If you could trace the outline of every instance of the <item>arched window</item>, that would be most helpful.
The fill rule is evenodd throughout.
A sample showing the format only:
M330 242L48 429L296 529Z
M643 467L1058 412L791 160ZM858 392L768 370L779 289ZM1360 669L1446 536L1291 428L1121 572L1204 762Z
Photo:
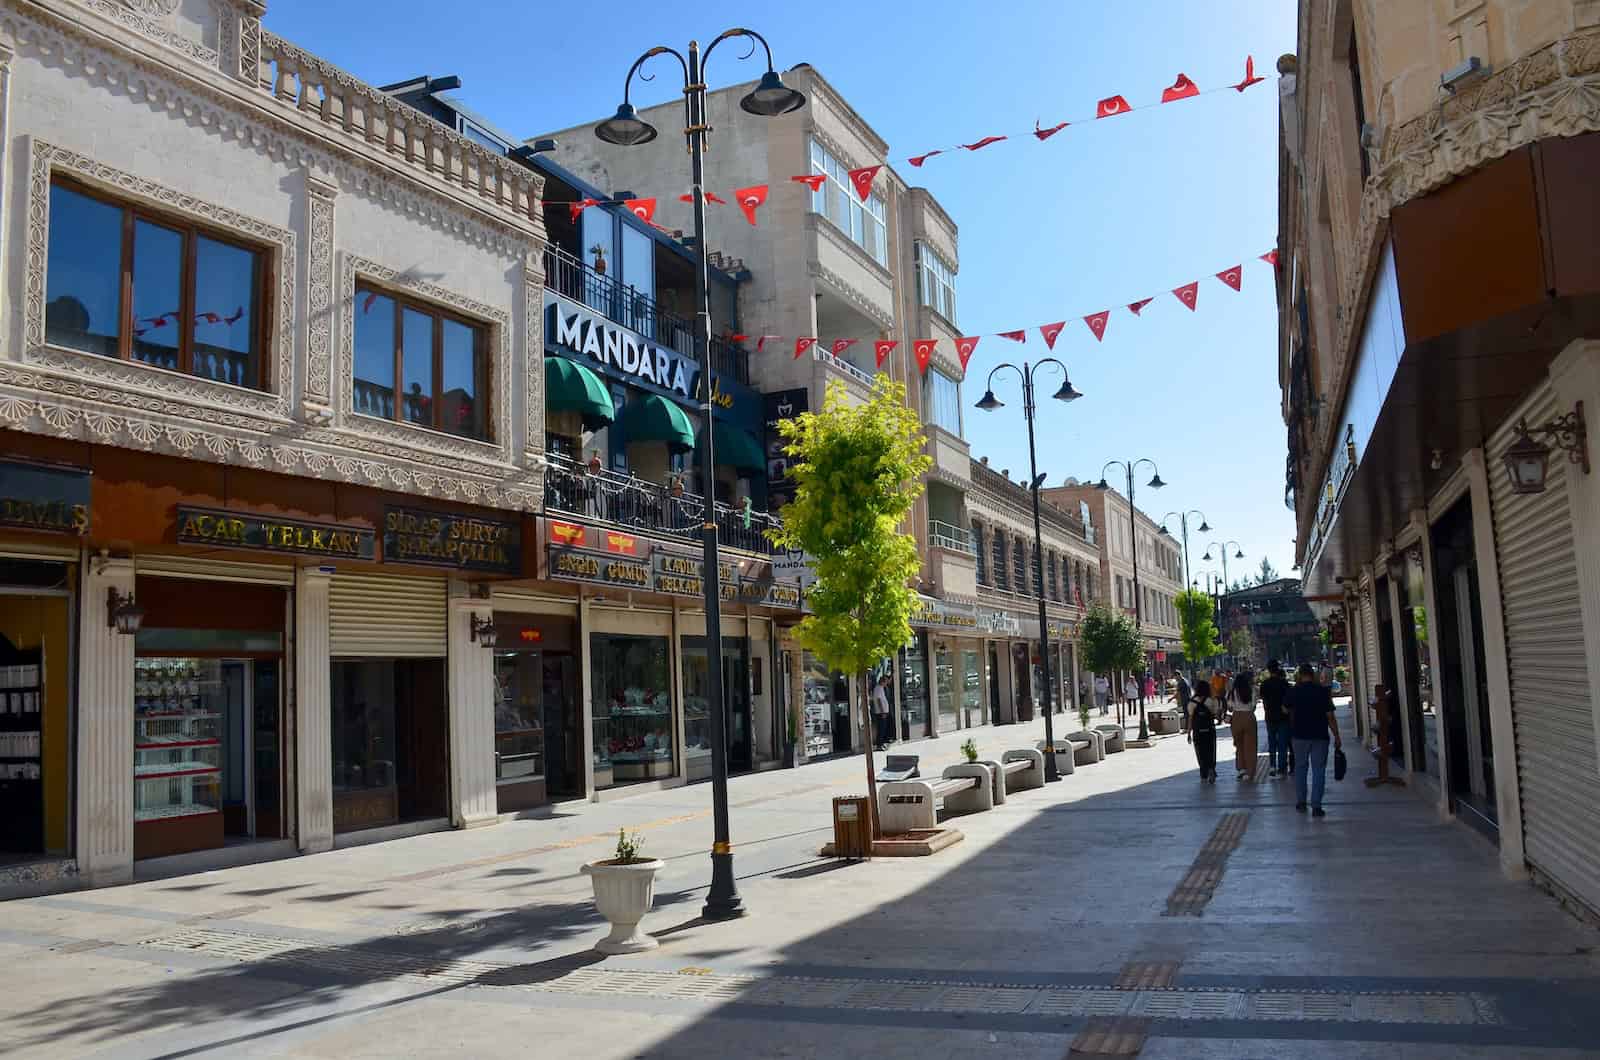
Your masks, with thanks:
M971 525L971 533L975 554L977 583L985 585L989 583L987 558L985 552L984 528L980 522L973 521Z

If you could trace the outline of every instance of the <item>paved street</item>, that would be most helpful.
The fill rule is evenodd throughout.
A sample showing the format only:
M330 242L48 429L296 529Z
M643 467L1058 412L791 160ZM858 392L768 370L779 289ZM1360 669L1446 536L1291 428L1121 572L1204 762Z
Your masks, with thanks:
M1485 842L1400 791L1363 788L1364 759L1331 792L1325 821L1295 814L1289 780L1199 786L1182 736L1081 769L1049 790L1021 793L991 812L957 819L966 841L933 858L841 865L815 857L828 832L828 797L857 787L858 759L736 779L731 787L739 885L752 915L720 925L696 920L708 879L709 787L702 785L460 833L442 833L299 859L0 905L0 959L7 970L0 1052L23 1056L359 1056L808 1057L1043 1057L1143 1043L1141 1057L1590 1057L1600 1036L1600 937L1526 884L1503 881ZM663 946L643 956L600 959L587 948L603 932L578 866L605 853L617 826L642 827L649 852L667 860L647 926ZM978 731L985 756L1033 740L1037 724ZM955 761L959 736L918 744L926 767Z

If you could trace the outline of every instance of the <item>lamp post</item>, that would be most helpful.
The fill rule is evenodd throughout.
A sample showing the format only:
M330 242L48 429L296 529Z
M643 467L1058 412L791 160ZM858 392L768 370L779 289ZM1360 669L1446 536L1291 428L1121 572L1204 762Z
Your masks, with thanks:
M1184 560L1184 581L1186 586L1192 585L1190 578L1188 515L1198 515L1202 519L1197 532L1208 533L1212 530L1204 514L1196 510L1189 510L1180 513L1170 512L1163 516L1161 522L1162 529L1166 530L1166 521L1175 516L1180 519Z
M1155 462L1146 457L1131 461L1110 461L1102 468L1102 476L1097 485L1102 490L1110 489L1104 474L1111 467L1119 467L1125 472L1126 476L1133 572L1133 591L1135 603L1135 626L1142 646L1142 592L1140 586L1138 560L1134 471L1141 464L1149 464L1154 473L1148 484L1151 489L1161 489L1165 484L1160 477ZM1143 681L1138 679L1139 741L1147 741L1149 737L1145 708Z
M986 381L986 392L976 405L979 410L990 411L1003 407L1003 403L996 398L992 388L993 377L1003 369L1009 369L1020 376L1022 383L1025 421L1027 425L1030 466L1030 487L1035 544L1034 578L1038 593L1038 614L1042 672L1044 689L1045 740L1047 747L1045 758L1045 780L1052 782L1060 779L1056 763L1052 713L1051 676L1048 624L1044 592L1043 549L1040 504L1040 489L1045 477L1037 472L1036 461L1034 420L1036 409L1034 395L1034 372L1048 364L1053 364L1063 372L1063 382L1053 397L1064 402L1070 402L1082 396L1072 385L1065 365L1057 359L1048 357L1036 363L1023 362L1020 368L1014 364L1003 363L992 369Z
M784 85L772 66L770 47L762 36L750 29L734 28L722 32L701 54L697 40L689 43L687 58L673 48L659 46L649 49L634 62L625 79L624 98L615 115L596 126L595 135L604 142L631 147L656 139L657 129L639 116L629 100L630 83L645 61L667 53L678 59L684 73L684 132L691 160L696 300L695 348L699 364L701 427L698 441L705 509L702 524L702 563L707 651L707 691L711 714L712 778L714 833L711 883L702 912L705 918L715 920L742 916L745 911L736 887L731 850L728 799L727 714L723 697L719 572L712 415L711 326L705 232L703 156L710 127L706 121L706 86L701 72L718 44L739 36L752 40L750 55L758 42L766 52L768 68L756 88L740 100L741 109L757 116L774 117L797 110L806 102L803 94Z
M1217 622L1219 635L1224 631L1225 613L1221 605L1230 589L1231 584L1228 573L1228 547L1234 547L1236 551L1234 558L1239 559L1245 558L1240 545L1237 541L1230 540L1222 543L1210 542L1202 557L1202 561L1213 562L1211 548L1218 548L1222 567L1222 580L1217 609Z

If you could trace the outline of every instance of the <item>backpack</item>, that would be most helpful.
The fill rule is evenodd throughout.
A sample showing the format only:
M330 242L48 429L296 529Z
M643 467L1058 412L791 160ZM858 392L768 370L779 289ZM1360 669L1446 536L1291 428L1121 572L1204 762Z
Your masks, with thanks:
M1196 732L1215 732L1216 719L1209 705L1209 696L1196 695L1190 701L1196 708L1192 722L1192 729Z

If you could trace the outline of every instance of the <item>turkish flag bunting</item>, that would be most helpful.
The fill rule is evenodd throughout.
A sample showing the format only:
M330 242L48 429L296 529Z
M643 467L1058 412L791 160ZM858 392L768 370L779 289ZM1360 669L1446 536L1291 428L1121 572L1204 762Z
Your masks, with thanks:
M1278 251L1274 249L1260 256L1260 259L1272 266L1277 267L1279 262L1279 256Z
M981 149L994 143L1006 140L1008 137L1004 135L990 135L970 144L962 144L957 146L970 151L975 151Z
M1056 340L1062 330L1065 326L1065 321L1042 325L1039 329L1046 343L1048 348L1053 349Z
M779 340L781 336L773 334L764 334L758 337L757 344L757 352L760 353L764 351L764 347L767 341L772 340Z
M1128 113L1132 108L1126 99L1119 94L1102 100L1097 105L1096 119Z
M1173 85L1163 91L1161 99L1162 104L1196 96L1200 93L1198 87L1186 74L1180 72Z
M1003 337L1020 343L1026 341L1026 330L1017 330L998 333L999 337Z
M591 206L597 205L598 200L591 198L586 198L569 204L569 214L572 222L576 223L581 213L587 208Z
M230 325L234 324L243 317L245 310L241 304L230 316L223 318L223 323Z
M734 192L736 200L740 206L749 222L753 227L756 223L756 210L766 201L768 193L768 185L759 185L738 189Z
M920 371L925 375L937 344L937 340L913 340L914 354Z
M796 338L794 356L797 359L810 349L816 344L817 339L813 337Z
M726 336L730 342L741 343L748 341L750 337L749 335L742 333L732 333Z
M1033 133L1037 139L1042 142L1068 126L1068 122L1064 121L1048 128L1041 128L1036 119L1036 127Z
M376 292L369 292L363 301L362 312L365 314L370 311L378 295Z
M789 177L790 181L806 184L812 192L816 192L820 191L826 179L826 174L813 174L809 175L798 175Z
M1233 86L1237 91L1242 92L1253 85L1265 79L1254 74L1253 56L1247 56L1244 79L1240 82Z
M1237 265L1216 274L1217 278L1236 291L1240 291L1242 284L1242 265Z
M1085 322L1094 334L1098 341L1102 341L1107 327L1110 311L1106 310L1083 317Z
M1127 308L1136 316L1140 314L1143 308L1150 304L1154 300L1151 298L1146 298L1129 304Z
M704 201L708 203L722 204L726 204L726 200L722 199L713 192L709 191L703 192ZM679 201L686 203L693 203L693 193L687 193L679 196Z
M920 167L931 157L944 153L942 149L937 149L917 156L907 159L913 167Z
M831 345L831 352L835 355L840 355L847 351L849 347L857 343L857 339L837 339Z
M848 175L861 201L865 202L871 192L874 178L883 165L874 165L848 171Z
M956 346L961 364L964 371L981 338L979 337L961 337L956 340Z
M657 198L639 198L625 200L624 205L632 212L642 220L648 223L653 223L653 217L657 204Z
M877 367L881 368L889 354L897 347L898 342L893 340L874 340L874 349Z
M203 312L197 315L196 320L212 324L220 323L222 319L220 315L214 312Z
M1198 282L1192 282L1171 291L1191 311L1196 310L1198 289Z

